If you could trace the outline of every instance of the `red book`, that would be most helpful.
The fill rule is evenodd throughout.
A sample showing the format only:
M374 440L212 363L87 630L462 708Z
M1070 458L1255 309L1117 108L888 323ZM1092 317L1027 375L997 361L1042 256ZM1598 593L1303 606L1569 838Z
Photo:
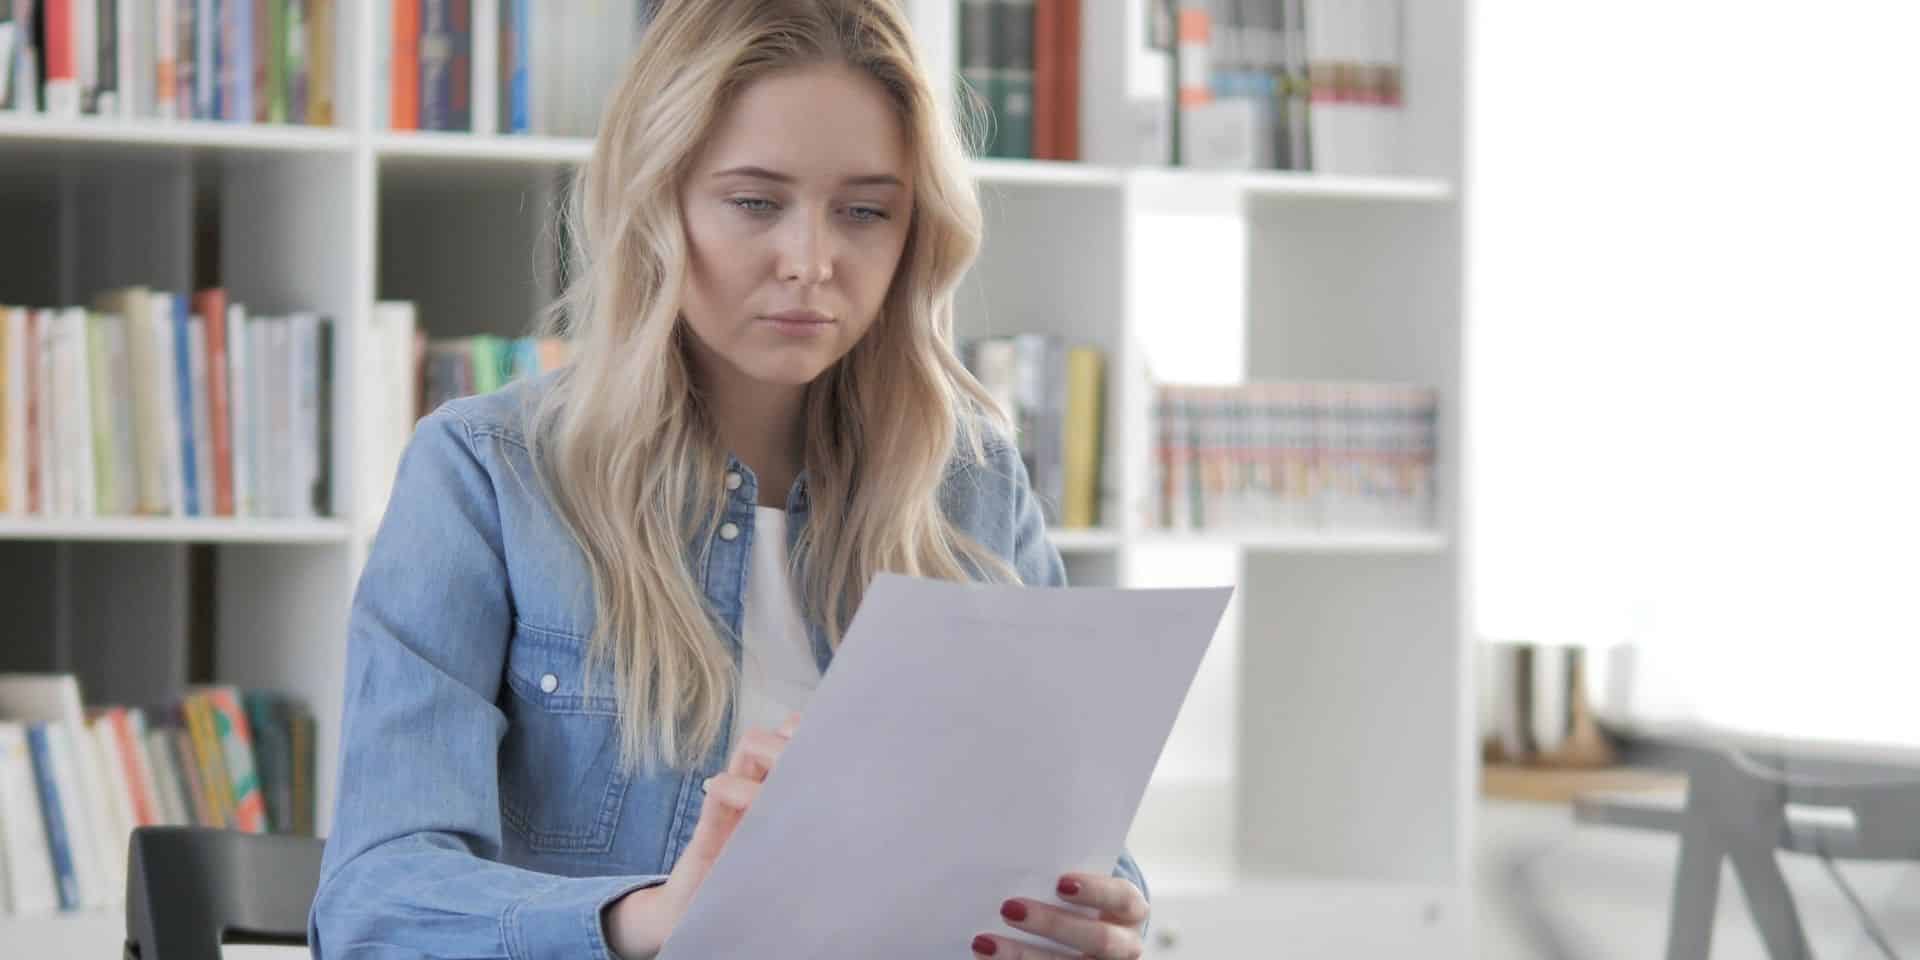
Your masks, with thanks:
M1065 161L1080 161L1080 87L1082 28L1082 0L1058 0L1060 11L1060 28L1058 34L1060 93L1055 116L1055 146L1058 159Z
M1063 77L1061 70L1059 38L1063 0L1033 0L1033 49L1034 79L1032 113L1032 157L1041 160L1058 160L1058 115Z
M140 739L134 732L127 710L121 706L105 709L101 715L109 725L116 748L117 758L123 769L134 811L137 826L149 826L161 823L160 812L153 807L158 795L146 775L146 768L134 751L142 749Z
M421 0L394 0L391 61L391 83L390 125L393 130L419 130L420 82L419 47L421 24Z
M45 0L43 23L45 49L42 53L45 82L45 106L48 113L56 114L78 113L78 92L74 40L73 3L92 0Z
M193 311L203 319L206 338L207 385L209 428L212 434L213 472L213 516L234 516L232 455L226 321L227 297L224 288L211 288L196 292L193 297Z

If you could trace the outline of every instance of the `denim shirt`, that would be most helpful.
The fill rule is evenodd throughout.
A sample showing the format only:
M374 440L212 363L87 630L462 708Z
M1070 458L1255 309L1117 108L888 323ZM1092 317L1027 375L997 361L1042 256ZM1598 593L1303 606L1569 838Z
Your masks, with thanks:
M450 402L420 422L403 458L388 507L356 591L350 615L339 792L308 933L315 958L411 956L609 958L601 921L603 908L631 891L662 883L692 835L702 804L701 782L726 767L728 730L709 756L676 769L630 772L619 763L617 702L610 670L595 671L591 687L584 685L584 647L595 623L587 562L537 481L522 425L531 394L549 380L534 380L485 396ZM1028 585L1063 585L1066 577L1019 458L1004 439L994 439L985 464L954 461L940 498L950 520L1012 566ZM706 535L707 559L695 572L710 609L738 636L759 491L752 471L730 458L723 525ZM809 504L803 478L787 496L790 540L804 528ZM833 656L819 624L808 624L823 672ZM1135 863L1123 853L1114 872L1147 889Z

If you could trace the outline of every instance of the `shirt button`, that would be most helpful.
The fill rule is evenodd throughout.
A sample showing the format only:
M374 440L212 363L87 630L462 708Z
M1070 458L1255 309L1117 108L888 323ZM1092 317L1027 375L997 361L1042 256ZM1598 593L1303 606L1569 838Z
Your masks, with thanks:
M542 676L540 683L541 690L546 693L551 694L557 689L558 683L558 678L553 674L549 673Z
M740 531L738 526L731 522L726 522L720 527L719 534L722 539L728 541L734 541L739 535Z
M725 481L725 486L728 491L734 491L740 488L744 481L742 475L736 471L731 471L726 474Z

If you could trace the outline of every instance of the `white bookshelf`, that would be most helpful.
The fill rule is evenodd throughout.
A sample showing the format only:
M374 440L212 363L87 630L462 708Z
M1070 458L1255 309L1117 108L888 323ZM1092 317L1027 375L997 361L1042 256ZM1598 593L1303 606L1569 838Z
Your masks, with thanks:
M959 294L959 334L1059 333L1102 347L1109 358L1101 527L1053 533L1075 583L1162 586L1203 571L1238 583L1237 597L1128 840L1155 887L1159 957L1253 955L1275 921L1310 955L1465 955L1472 804L1470 657L1463 630L1460 492L1463 0L1407 3L1409 119L1403 177L1146 169L1102 153L1113 138L1091 130L1087 164L976 160L988 230L980 261ZM30 609L18 629L41 632L95 695L130 686L127 663L94 655L120 642L89 635L79 608L129 576L180 583L186 544L211 544L216 554L216 661L219 681L284 689L311 702L319 715L319 817L327 823L334 798L347 609L377 518L364 509L386 479L361 476L373 414L354 404L368 317L377 299L412 299L432 336L521 332L554 289L541 264L564 174L591 152L587 139L388 132L371 128L370 4L343 23L341 127L325 129L0 116L0 183L4 223L45 222L55 240L0 231L0 253L41 279L27 302L71 303L128 282L178 290L194 286L187 241L197 210L213 204L222 226L219 273L234 299L266 312L316 308L336 320L335 518L304 522L180 519L0 520L0 570ZM1263 530L1160 531L1148 528L1149 395L1156 342L1172 336L1209 345L1214 383L1254 378L1399 380L1437 387L1442 406L1439 524L1435 533ZM0 921L0 942L65 946L118 944L120 913ZM1085 123L1113 126L1125 59L1092 45L1082 57ZM1142 0L1082 5L1088 45L1125 37ZM924 43L953 35L944 0L914 0ZM162 639L179 640L179 605L158 601Z

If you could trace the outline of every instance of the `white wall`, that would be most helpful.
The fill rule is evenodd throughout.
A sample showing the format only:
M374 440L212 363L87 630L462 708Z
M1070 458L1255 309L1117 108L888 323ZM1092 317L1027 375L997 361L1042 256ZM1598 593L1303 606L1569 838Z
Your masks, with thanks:
M1875 1L1633 0L1580 4L1479 0L1471 33L1469 241L1475 547L1473 612L1482 637L1640 644L1645 654L1631 706L1642 718L1689 719L1762 733L1920 744L1920 715L1909 707L1920 661L1920 616L1909 598L1920 522L1920 447L1914 443L1920 347L1920 141L1911 64L1920 4Z

